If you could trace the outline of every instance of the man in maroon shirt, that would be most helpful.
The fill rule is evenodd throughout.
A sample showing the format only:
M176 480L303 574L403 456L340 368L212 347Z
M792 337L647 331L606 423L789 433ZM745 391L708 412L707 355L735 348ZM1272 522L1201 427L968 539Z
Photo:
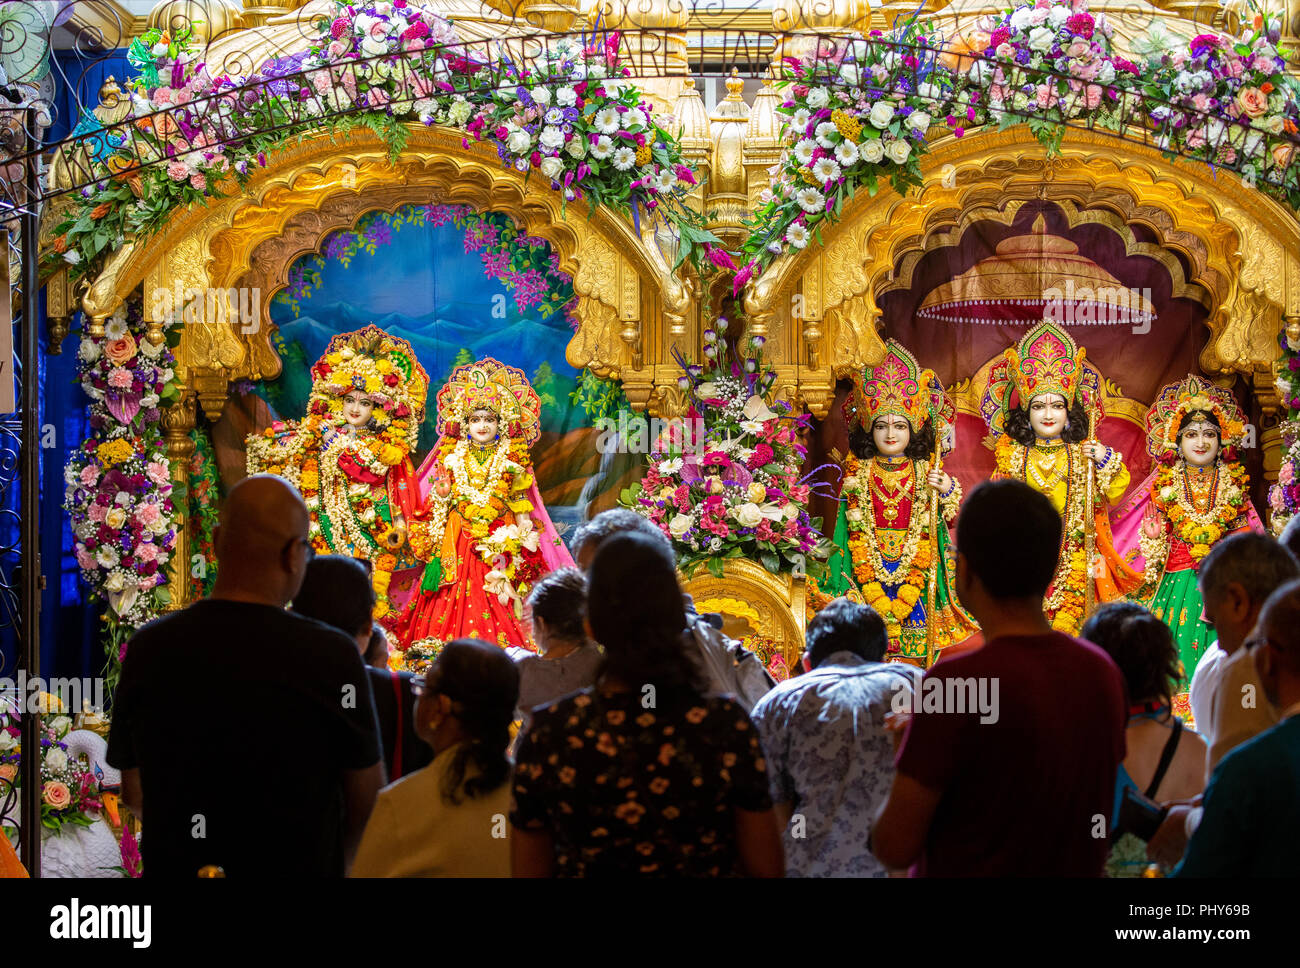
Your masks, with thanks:
M888 867L927 876L1100 876L1105 862L1117 770L1125 755L1126 696L1122 676L1107 655L1095 646L1052 630L1041 603L1057 567L1062 521L1047 498L1020 481L999 481L980 484L964 502L957 527L956 591L962 603L981 624L986 644L980 650L942 661L929 671L906 711L912 713L898 756L895 781L870 838L873 853Z

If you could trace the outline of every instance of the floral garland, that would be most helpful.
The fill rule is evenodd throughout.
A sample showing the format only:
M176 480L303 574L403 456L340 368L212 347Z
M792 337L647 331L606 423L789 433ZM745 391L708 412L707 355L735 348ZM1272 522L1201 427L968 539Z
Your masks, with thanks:
M195 446L195 451L190 460L188 485L189 519L194 543L193 552L201 556L204 563L204 570L196 581L196 591L199 596L207 596L215 582L218 565L215 554L214 533L218 518L217 501L220 495L221 483L209 434L201 428L190 433Z
M47 714L40 720L41 776L41 826L57 834L65 827L91 827L103 806L100 781L75 758L69 756L66 738L72 727L72 720L66 713L66 707L57 697L47 693L41 696ZM0 698L0 783L21 786L21 733L18 710L6 700Z
M721 578L725 559L745 557L759 562L774 575L802 568L811 574L827 556L829 545L819 532L821 521L809 518L806 505L812 489L799 477L807 449L798 440L809 419L806 415L795 416L785 401L765 401L776 379L773 371L762 372L762 337L747 338L750 357L731 359L725 342L713 328L703 333L705 365L688 365L678 384L691 398L684 425L673 427L652 445L643 479L620 493L620 503L642 514L663 530L678 553L680 567L689 577L701 563ZM725 331L726 320L719 320L719 329Z
M1226 460L1218 462L1212 487L1213 501L1206 510L1200 512L1188 498L1185 461L1180 459L1160 465L1152 487L1152 504L1169 521L1173 536L1188 546L1189 553L1196 567L1206 557L1232 524L1242 515L1249 481L1249 476L1238 461ZM1163 528L1155 539L1143 533L1138 544L1145 561L1144 585L1154 588L1162 575L1169 549L1170 533Z
M699 267L731 262L685 199L696 178L683 162L679 142L656 120L620 62L618 33L580 45L562 39L521 70L503 50L488 62L475 60L450 23L428 5L406 0L350 5L339 1L331 15L315 21L317 36L309 51L269 62L248 76L216 75L199 59L189 27L171 33L155 28L133 43L128 56L141 75L130 84L131 112L108 143L115 149L94 163L103 180L77 194L66 219L59 225L49 258L69 262L76 276L90 271L128 239L146 239L160 230L177 207L239 193L255 167L296 139L328 128L343 132L366 126L383 139L395 158L406 144L408 123L450 126L495 145L503 164L527 174L536 169L567 202L585 198L593 208L603 204L639 222L641 214L666 219L680 239L678 259ZM164 162L141 167L140 158Z
M127 639L133 631L156 616L170 600L166 569L175 544L174 510L170 472L160 425L161 408L176 400L172 353L167 343L178 334L165 330L165 342L155 343L146 334L140 303L131 302L106 323L104 337L83 337L78 352L81 385L90 398L90 436L70 454L64 470L65 502L75 540L74 550L81 573L94 596L106 602L105 620L109 637L108 679L110 691L114 686Z
M1140 65L1113 54L1106 15L1088 13L1086 0L1035 0L1018 4L959 38L943 38L921 20L922 10L898 19L892 32L871 31L868 40L826 41L803 59L785 59L777 86L792 89L779 111L787 117L786 148L742 251L749 260L735 276L736 291L759 275L779 255L798 250L838 218L844 203L863 187L874 194L883 175L901 192L919 183L920 158L928 149L925 131L940 122L959 137L972 128L992 122L1000 129L1024 123L1052 154L1058 151L1067 125L1089 125L1154 141L1163 152L1197 158L1213 166L1236 166L1246 182L1300 210L1300 170L1293 163L1300 130L1300 83L1287 73L1285 54L1277 46L1282 30L1281 14L1251 9L1241 38L1202 33L1185 46L1158 23L1135 45L1145 59Z
M874 504L871 495L871 481L875 474L875 460L863 462L851 454L844 464L848 473L842 484L842 495L846 501L846 520L849 532L848 542L854 573L864 600L883 617L893 638L898 635L897 628L911 613L925 592L929 570L935 561L927 501L914 501L897 566L892 575L885 567L876 530ZM923 494L923 489L919 483L925 481L930 466L926 461L911 461L908 468L912 495ZM882 586L884 581L900 586L892 599ZM956 487L945 503L961 501Z
M1081 444L1062 444L1067 449L1066 502L1063 523L1062 553L1043 608L1054 617L1053 626L1074 635L1083 624L1086 583L1091 580L1086 559L1084 502L1078 498L1087 488L1087 459L1081 455ZM1026 480L1028 448L1003 433L995 446L995 472L1003 478ZM1098 486L1104 488L1103 472L1097 474Z

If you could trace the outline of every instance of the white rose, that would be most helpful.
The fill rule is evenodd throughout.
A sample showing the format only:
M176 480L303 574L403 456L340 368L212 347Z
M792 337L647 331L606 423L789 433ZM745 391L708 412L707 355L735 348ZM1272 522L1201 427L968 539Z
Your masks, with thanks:
M855 86L860 83L860 72L857 65L846 61L841 65L839 73L840 80L844 83L851 86Z
M917 91L918 96L930 102L941 102L944 98L944 93L942 87L935 83L927 81L919 85Z
M549 179L556 180L560 177L564 170L564 163L559 157L547 157L542 159L540 166L540 170L543 175Z
M518 130L511 133L507 139L507 148L513 155L521 155L525 154L530 150L532 143L531 135L527 132L522 130Z
M70 717L61 715L55 717L49 722L56 735L61 736L71 729L72 721Z
M1058 29L1063 25L1070 15L1070 10L1064 5L1058 5L1049 10L1046 21L1053 29Z
M895 108L893 102L881 100L875 103L872 107L869 114L869 120L876 128L881 129L887 128L895 115Z
M692 527L693 522L691 516L684 514L677 514L670 519L668 523L669 530L672 535L679 539Z
M102 355L102 350L99 344L90 339L82 339L80 344L78 356L80 360L86 363L91 363L98 359Z
M889 159L895 163L900 165L907 161L911 151L909 143L901 138L890 142L885 148L885 152Z
M580 137L575 137L567 143L564 150L572 157L576 159L582 159L586 153L586 140Z
M363 54L369 57L374 57L383 54L388 48L388 42L384 39L378 39L367 34L362 40L360 44L360 49Z
M113 529L119 529L125 524L126 514L122 508L118 507L114 507L106 513L104 522L107 526Z
M1056 37L1055 31L1047 27L1039 26L1030 31L1028 39L1028 44L1031 49L1041 52L1047 52L1052 46Z
M751 502L747 502L732 509L731 513L733 517L741 527L755 527L762 521L763 517L761 510L757 505Z
M1033 11L1033 7L1021 7L1012 13L1010 20L1010 25L1013 30L1018 31L1023 30L1028 24Z
M5 751L11 749L19 743L19 739L10 735L6 730L0 730L0 751Z
M68 764L68 758L65 751L57 747L50 747L44 757L45 764L52 772L61 772L67 768Z
M808 105L814 110L819 110L826 107L829 102L829 92L823 87L818 87L810 90L807 96Z
M562 107L570 107L575 105L577 97L575 89L569 86L565 86L557 89L555 93L555 100L556 104Z
M155 535L164 535L169 529L169 523L165 516L160 516L148 529Z
M847 511L846 514L846 519L851 523L859 523L862 519L862 513L860 509L855 508Z
M448 116L450 121L457 126L463 126L469 119L473 110L468 101L461 100L453 103L448 110Z
M546 107L550 106L552 98L552 93L548 88L540 86L531 90L530 93L534 101L541 107Z
M564 138L563 133L560 128L548 125L544 127L539 138L539 143L544 147L550 149L557 149L564 144Z
M860 154L862 159L870 163L878 163L884 158L884 147L879 139L871 139L863 144L860 148Z
M927 130L931 125L932 118L929 113L922 111L914 111L907 119L910 127L923 132Z
M104 584L104 589L111 593L115 593L123 591L125 587L125 582L124 577L120 569L114 569L109 575Z
M800 512L798 507L792 503L785 506L784 511L784 516L788 521L792 521L798 518Z

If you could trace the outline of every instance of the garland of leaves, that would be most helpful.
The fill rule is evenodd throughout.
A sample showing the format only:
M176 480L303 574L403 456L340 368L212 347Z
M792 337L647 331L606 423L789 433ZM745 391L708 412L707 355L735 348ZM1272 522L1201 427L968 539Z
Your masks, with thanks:
M211 591L216 579L218 564L215 553L214 532L219 517L218 506L221 495L221 483L210 434L203 428L196 428L190 435L196 449L190 460L188 483L189 520L193 542L192 553L201 556L203 568L197 575L193 575L197 597L206 597Z

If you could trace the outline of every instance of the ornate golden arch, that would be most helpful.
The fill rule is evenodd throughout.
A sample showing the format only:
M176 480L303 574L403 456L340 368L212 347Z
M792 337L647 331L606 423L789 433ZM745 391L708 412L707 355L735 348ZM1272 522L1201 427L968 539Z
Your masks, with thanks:
M90 284L82 302L90 335L102 335L105 319L142 285L146 323L159 335L167 305L153 294L176 289L205 291L260 287L261 319L246 333L235 318L183 326L175 356L181 398L162 418L175 485L185 487L199 402L209 417L219 417L232 381L276 376L281 365L270 341L269 298L284 285L292 260L317 248L328 231L354 223L364 212L418 202L461 204L508 214L529 234L546 239L574 281L579 325L565 352L570 365L621 380L632 402L643 407L653 391L655 368L667 357L665 335L693 335L695 292L672 273L645 226L641 234L621 215L602 207L589 214L585 200L563 207L561 196L540 179L527 183L521 173L503 167L494 150L483 143L463 144L463 131L411 124L407 146L392 160L383 141L366 129L352 129L345 138L326 134L305 139L271 156L240 194L180 210L155 237L122 247ZM180 502L175 560L188 563L190 550L184 502ZM177 568L171 582L173 608L189 601L188 569Z
M1086 130L1067 130L1059 158L1050 159L1025 125L939 141L921 163L926 186L905 198L884 190L872 198L863 191L845 207L840 223L822 230L822 245L779 258L746 296L745 307L752 321L775 343L797 384L790 389L819 417L827 414L837 378L879 360L884 348L876 329L881 312L876 297L899 284L898 274L973 218L1018 207L1032 198L1061 204L1074 218L1101 218L1149 228L1162 248L1184 255L1190 267L1187 280L1209 294L1209 339L1200 361L1203 369L1227 381L1242 373L1251 382L1266 413L1277 410L1271 367L1284 317L1300 315L1300 223L1284 207L1230 175L1212 173L1208 166L1164 159L1155 149Z

